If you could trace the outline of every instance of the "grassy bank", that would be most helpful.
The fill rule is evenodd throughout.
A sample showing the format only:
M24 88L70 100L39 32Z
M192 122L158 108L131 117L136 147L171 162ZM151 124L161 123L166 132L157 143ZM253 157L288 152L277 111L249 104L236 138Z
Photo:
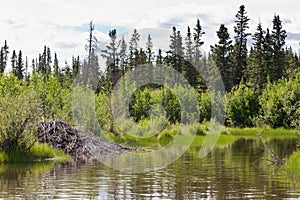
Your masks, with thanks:
M300 182L300 151L299 151L297 152L296 152L289 157L286 164L286 169L288 174L291 178L293 180L297 182Z
M221 134L218 140L216 145L220 146L230 144L237 140L238 138L245 137L256 138L262 135L268 138L273 137L282 138L280 137L296 138L296 130L290 130L282 128L273 129L268 127L264 128L224 128L224 130ZM145 138L141 138L128 135L117 136L111 133L107 133L106 136L108 140L130 146L139 147L146 147L155 149L160 148L166 145L173 140L174 136L178 133L179 125L170 125L160 132L156 134L151 137ZM196 135L194 140L192 146L201 146L203 142L208 131L208 123L203 124L199 124L196 131Z
M271 136L282 137L287 136L292 137L296 137L294 134L298 132L296 130L280 128L274 129L267 127L262 128L256 127L254 128L228 128L228 133L235 136L257 136L263 134L261 135L267 136Z
M0 163L27 163L32 162L49 160L53 160L57 162L62 162L67 161L70 157L60 150L54 149L48 145L46 144L35 143L35 145L31 148L30 152L27 153L23 151L17 150L13 150L9 152L6 152L0 151Z

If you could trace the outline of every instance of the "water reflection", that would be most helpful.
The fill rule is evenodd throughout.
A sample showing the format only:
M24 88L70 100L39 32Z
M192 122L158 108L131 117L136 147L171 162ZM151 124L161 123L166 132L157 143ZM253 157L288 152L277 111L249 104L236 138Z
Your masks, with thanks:
M268 150L264 149L261 141L253 139L240 139L232 144L220 146L203 159L198 158L198 153L199 147L195 147L191 149L179 159L166 168L158 171L145 174L125 174L109 168L100 163L96 164L89 164L71 163L54 165L53 163L38 163L34 165L0 165L0 197L3 198L42 199L158 199L231 199L235 198L240 199L267 199L300 198L300 185L289 179L283 166L277 170L275 166L270 166L266 158L270 157ZM272 147L280 157L289 156L294 150L296 141L293 139L272 139L268 141Z

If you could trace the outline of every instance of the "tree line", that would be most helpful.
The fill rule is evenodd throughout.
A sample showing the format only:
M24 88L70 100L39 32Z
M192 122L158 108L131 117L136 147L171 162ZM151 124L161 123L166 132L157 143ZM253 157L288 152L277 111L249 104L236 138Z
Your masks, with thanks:
M209 65L213 62L218 68L221 74L225 87L227 92L238 86L241 82L253 88L262 89L268 80L273 83L283 77L289 78L294 76L299 69L300 64L298 54L294 53L293 48L284 46L287 35L279 15L274 16L272 29L264 29L261 23L258 24L255 34L249 32L249 19L244 4L237 11L234 29L235 34L233 38L230 35L227 27L222 23L217 33L218 39L218 43L211 46L211 51L206 55L200 50L204 43L203 37L205 33L198 18L194 28L187 27L185 36L174 26L171 31L169 50L163 54L161 49L154 53L151 35L148 35L147 41L144 48L140 43L140 35L135 28L128 45L124 38L118 39L116 29L109 31L110 42L105 48L100 50L98 47L98 41L94 34L94 24L91 22L89 27L90 35L87 46L88 57L80 61L79 56L73 57L71 67L66 62L63 67L59 62L55 52L53 60L50 47L44 46L44 51L39 54L38 58L33 59L30 67L27 58L23 59L22 51L17 52L13 50L9 59L9 48L6 40L0 50L0 73L3 73L10 60L11 63L11 72L21 80L35 73L39 73L45 75L45 80L51 73L63 83L67 82L71 83L78 73L85 74L84 82L87 83L87 78L91 76L93 80L101 80L93 84L94 89L99 92L102 90L110 91L119 79L122 76L129 70L133 70L136 66L147 64L152 67L160 67L164 65L172 66L176 70L185 76L189 83L199 91L205 90L206 86L197 69L209 68ZM102 56L106 61L105 71L100 71L99 60L97 53L99 50ZM247 42L252 37L253 43L248 50ZM145 75L151 76L151 72L145 72ZM27 70L31 67L31 73Z

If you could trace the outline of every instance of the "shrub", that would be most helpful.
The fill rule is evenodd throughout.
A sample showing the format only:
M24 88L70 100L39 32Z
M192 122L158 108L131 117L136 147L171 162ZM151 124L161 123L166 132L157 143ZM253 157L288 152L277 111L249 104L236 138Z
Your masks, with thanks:
M206 93L202 93L199 97L199 103L200 117L199 122L201 123L205 121L209 121L211 118L211 94L208 92L204 92Z
M255 124L253 124L253 119L258 115L259 109L258 95L256 93L253 89L240 85L238 89L236 91L232 91L228 96L226 105L227 115L227 124L231 126L238 127L251 127Z
M274 128L278 127L293 128L299 128L300 122L299 116L300 112L300 73L296 77L296 78L288 80L284 79L279 80L278 82L273 84L269 83L267 85L259 99L260 104L262 112L262 119L269 125Z
M8 92L5 96L0 97L0 142L2 149L6 150L6 151L18 149L22 151L27 149L34 143L35 139L34 133L37 127L37 123L41 114L40 107L41 103L37 100L35 92L25 90L20 94L16 96Z

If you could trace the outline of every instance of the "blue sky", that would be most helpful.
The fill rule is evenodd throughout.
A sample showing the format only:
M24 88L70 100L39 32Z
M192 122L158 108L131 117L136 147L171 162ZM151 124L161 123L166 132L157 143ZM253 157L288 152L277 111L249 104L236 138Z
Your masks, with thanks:
M37 57L43 50L44 45L49 46L53 52L57 52L61 63L71 60L72 55L76 56L79 55L83 57L86 53L84 49L88 35L88 24L92 19L96 28L95 34L104 45L108 38L107 35L109 30L113 28L117 29L119 36L125 33L125 38L128 42L130 36L134 28L137 28L141 34L141 38L140 47L145 46L145 41L147 37L147 30L152 32L155 48L168 48L169 36L172 26L176 26L185 36L187 26L194 27L198 17L206 33L203 38L205 43L204 50L209 50L209 46L217 42L216 32L219 28L220 24L224 23L229 28L232 38L235 16L240 5L244 4L250 18L250 32L254 32L259 22L261 22L264 28L272 28L272 21L274 14L280 15L284 26L290 36L287 40L287 45L292 45L295 51L298 51L300 38L300 22L299 1L295 0L278 1L238 0L229 1L219 0L153 0L149 1L135 0L117 0L113 1L93 0L25 0L9 0L11 1L0 0L3 1L0 8L0 46L6 38L11 50L23 50L23 54L28 56L29 60Z

